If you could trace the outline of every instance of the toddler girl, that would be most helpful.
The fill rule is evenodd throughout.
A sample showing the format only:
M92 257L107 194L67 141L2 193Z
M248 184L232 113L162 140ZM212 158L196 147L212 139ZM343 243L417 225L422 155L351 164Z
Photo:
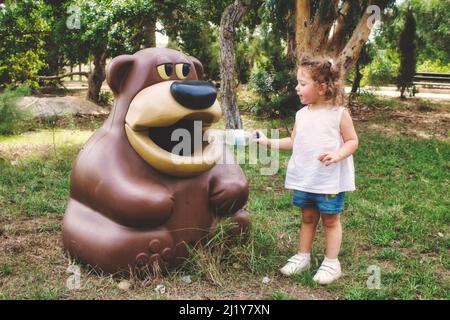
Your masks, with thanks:
M293 204L301 208L302 216L298 253L291 257L281 271L285 276L300 273L310 268L310 254L318 223L321 218L325 231L325 238L326 246L325 257L313 280L320 284L328 284L338 279L341 275L341 268L338 256L340 250L342 235L340 216L342 212L346 192L355 190L354 164L352 155L358 147L358 138L350 114L344 106L344 95L341 79L340 68L330 60L318 58L303 57L300 62L297 74L298 83L296 90L304 107L296 113L295 124L291 137L280 139L269 139L259 130L255 130L256 142L274 148L293 151L287 167L285 187L293 190Z

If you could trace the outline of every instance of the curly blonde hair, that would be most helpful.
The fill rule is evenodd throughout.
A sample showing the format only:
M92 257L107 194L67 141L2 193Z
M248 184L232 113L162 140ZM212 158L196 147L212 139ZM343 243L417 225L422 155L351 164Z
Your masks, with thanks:
M317 57L313 58L307 55L303 55L300 59L297 65L298 68L303 68L309 71L311 78L318 84L324 84L328 87L325 95L328 101L330 101L336 105L346 106L346 97L344 89L342 67L338 64L334 63L331 58L323 57Z

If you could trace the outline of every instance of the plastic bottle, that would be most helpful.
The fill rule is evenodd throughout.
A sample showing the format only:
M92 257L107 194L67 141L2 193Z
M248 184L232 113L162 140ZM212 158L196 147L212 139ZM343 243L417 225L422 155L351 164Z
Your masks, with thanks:
M249 145L253 138L259 138L259 134L254 135L252 131L241 129L234 129L218 130L216 129L208 135L208 141L211 142L210 138L215 139L213 140L220 139L225 143L229 145L239 145L244 146Z

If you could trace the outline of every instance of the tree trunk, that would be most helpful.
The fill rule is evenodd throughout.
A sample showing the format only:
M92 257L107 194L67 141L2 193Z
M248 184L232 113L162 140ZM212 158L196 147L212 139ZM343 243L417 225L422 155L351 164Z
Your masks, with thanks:
M296 50L295 33L289 30L287 32L287 54L286 56L289 61L291 61L295 62L296 60Z
M299 60L302 54L311 54L311 34L310 17L310 13L311 7L310 0L296 0L296 30L295 34L296 38L296 55Z
M360 66L359 59L356 63L355 68L355 77L353 81L351 93L355 95L358 91L360 87L360 82L363 76L361 72L360 71Z
M87 99L97 103L99 102L100 93L102 84L106 77L106 57L105 53L100 55L96 55L93 62L94 64L94 71L89 74L88 83L88 88Z
M156 33L155 35L156 27L156 22L157 21L154 20L150 21L146 21L146 22L143 26L143 32L144 44L145 48L156 47Z
M295 28L291 27L290 27L288 28L287 29L287 37L286 35L287 43L287 51L286 56L288 60L295 63L296 59L296 41ZM287 15L285 19L286 24L291 25L293 24L289 21L291 18L291 16L295 15L295 10L289 10Z
M235 29L249 8L251 0L236 0L225 9L222 15L220 26L220 62L221 84L221 105L225 116L226 128L229 129L238 129L242 128L242 123L237 105L236 86L236 77L234 65L235 63L235 58L234 37Z

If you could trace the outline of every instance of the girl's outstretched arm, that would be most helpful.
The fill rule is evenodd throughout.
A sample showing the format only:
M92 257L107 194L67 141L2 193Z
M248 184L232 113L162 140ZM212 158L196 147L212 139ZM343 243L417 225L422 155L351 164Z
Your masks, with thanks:
M256 136L258 135L260 137L253 140L258 143L266 146L269 148L283 150L292 150L294 140L296 131L296 128L294 124L294 127L290 137L288 137L280 139L271 139L267 138L261 130L257 129L254 131L253 135Z

